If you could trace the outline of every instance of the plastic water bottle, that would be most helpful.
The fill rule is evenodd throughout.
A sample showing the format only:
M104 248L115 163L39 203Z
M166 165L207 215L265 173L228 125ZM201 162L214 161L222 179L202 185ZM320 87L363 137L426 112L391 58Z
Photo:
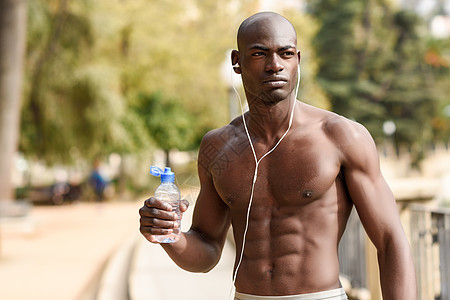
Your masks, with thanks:
M172 172L170 167L166 167L164 171L158 167L152 166L150 169L150 173L154 176L161 177L161 183L155 191L155 198L164 201L172 206L172 211L178 213L178 228L174 228L172 234L166 235L160 235L156 236L156 240L160 243L173 243L177 241L177 237L180 233L181 228L180 225L180 192L178 188L174 183L175 179L175 174Z

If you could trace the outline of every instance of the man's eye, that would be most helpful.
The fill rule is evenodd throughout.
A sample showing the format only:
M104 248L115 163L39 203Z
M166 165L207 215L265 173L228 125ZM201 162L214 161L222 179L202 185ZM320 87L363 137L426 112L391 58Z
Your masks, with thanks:
M251 55L253 56L262 56L265 54L262 52L256 52Z
M284 51L283 56L293 56L296 54L294 52L288 51L289 52L285 52Z

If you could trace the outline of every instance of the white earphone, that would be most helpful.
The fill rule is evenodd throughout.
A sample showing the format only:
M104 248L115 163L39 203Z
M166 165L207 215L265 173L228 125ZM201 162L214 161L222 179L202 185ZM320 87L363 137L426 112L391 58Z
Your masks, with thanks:
M232 73L231 73L231 80L233 88L238 97L241 109L244 128L246 132L248 140L250 144L253 154L255 162L255 170L253 178L252 183L251 193L247 210L245 227L244 231L240 257L233 276L232 286L232 290L230 292L230 298L231 300L235 291L235 283L238 271L242 261L246 241L246 237L248 229L250 212L253 199L255 183L256 183L258 172L258 168L261 161L268 155L274 151L284 138L290 130L292 125L296 102L297 102L298 91L300 83L301 72L300 71L300 64L299 62L297 73L297 84L295 93L295 97L289 121L288 129L278 141L272 149L271 149L258 159L250 136L245 119L244 115L244 111L242 101L234 85ZM237 63L233 65L233 68L237 67L240 65Z

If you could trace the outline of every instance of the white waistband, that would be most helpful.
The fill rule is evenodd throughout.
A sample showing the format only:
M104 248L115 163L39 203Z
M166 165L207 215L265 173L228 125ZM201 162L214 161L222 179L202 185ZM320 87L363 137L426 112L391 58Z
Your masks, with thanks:
M348 299L345 292L346 291L342 288L335 289L326 291L311 293L297 295L279 296L262 296L252 295L235 292L235 299L240 300L276 300L280 299L289 300L344 300Z

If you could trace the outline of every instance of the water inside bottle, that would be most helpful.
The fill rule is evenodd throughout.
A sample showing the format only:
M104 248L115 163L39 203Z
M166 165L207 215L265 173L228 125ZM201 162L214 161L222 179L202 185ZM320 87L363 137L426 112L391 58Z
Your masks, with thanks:
M173 233L172 233L168 235L159 235L155 236L156 240L160 243L173 243L177 241L177 237L180 233L181 232L180 215L180 211L179 206L180 202L178 201L171 201L166 203L170 204L172 207L172 211L173 211L177 213L178 217L177 224L178 222L178 228L173 229Z

